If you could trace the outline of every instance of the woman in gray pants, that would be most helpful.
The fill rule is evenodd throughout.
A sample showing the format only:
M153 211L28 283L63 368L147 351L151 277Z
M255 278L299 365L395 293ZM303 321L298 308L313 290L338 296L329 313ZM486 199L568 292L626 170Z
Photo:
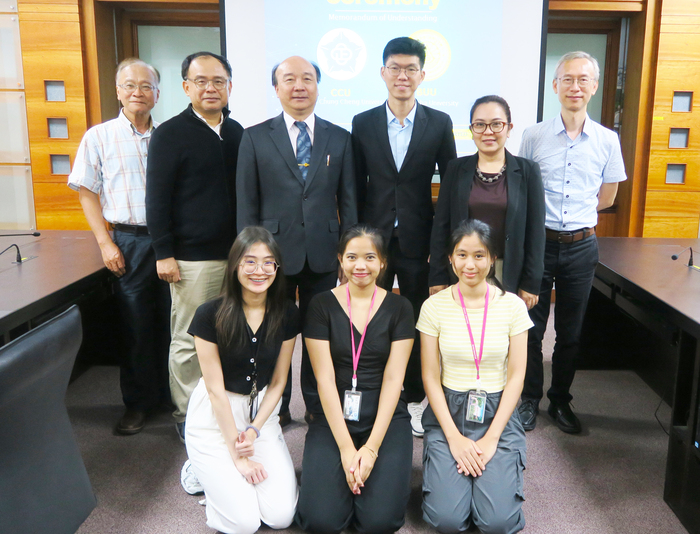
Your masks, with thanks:
M532 325L524 302L515 295L504 291L494 276L494 246L489 225L477 220L462 221L451 237L449 260L459 282L430 297L424 304L416 327L421 333L422 371L425 389L430 405L423 414L424 438L423 507L424 519L442 533L464 532L473 521L483 534L497 533L507 534L521 531L525 524L522 508L523 471L525 463L525 434L516 407L523 386L527 357L527 331Z

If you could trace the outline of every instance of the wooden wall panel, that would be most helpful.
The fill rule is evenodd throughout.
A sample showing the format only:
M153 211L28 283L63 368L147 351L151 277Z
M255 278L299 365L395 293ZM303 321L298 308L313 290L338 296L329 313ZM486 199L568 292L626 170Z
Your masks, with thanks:
M698 234L698 229L700 217L700 192L683 192L647 191L646 214L644 228L644 237L663 237L696 238ZM673 213L669 212L669 206L674 206Z
M77 0L66 0L62 2L45 2L32 0L19 2L18 7L27 110L29 138L34 190L37 229L87 229L86 223L79 205L77 194L66 186L67 175L54 175L51 171L50 154L68 155L72 164L82 136L86 129L85 90L83 71L82 44L78 4ZM46 102L44 84L45 80L64 81L66 97L66 102ZM67 118L68 139L49 138L47 118Z

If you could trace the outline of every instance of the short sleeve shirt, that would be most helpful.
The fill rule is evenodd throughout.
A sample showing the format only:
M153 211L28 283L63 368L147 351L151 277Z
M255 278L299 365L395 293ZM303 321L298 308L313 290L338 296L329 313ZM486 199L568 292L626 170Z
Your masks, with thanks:
M597 226L597 215L598 193L603 183L614 183L627 180L619 140L617 134L586 117L582 132L574 141L568 136L562 118L558 116L528 128L523 133L519 156L536 161L540 165L545 193L546 217L546 228L558 231L570 231Z
M299 311L293 302L288 302L281 328L271 340L266 339L268 324L265 318L258 331L250 335L246 332L247 342L243 349L236 346L223 346L219 343L216 328L216 314L223 300L221 297L202 304L197 310L188 331L189 334L218 345L224 381L225 389L231 392L246 395L250 394L253 382L253 373L257 362L257 387L259 391L268 385L271 379L283 341L294 338L300 331Z
M477 386L476 367L469 335L461 305L452 297L452 286L425 300L416 328L427 335L438 337L441 363L441 381L444 386L455 391L467 391ZM491 287L491 294L495 294L489 305L485 332L484 349L480 367L481 387L490 393L502 391L506 384L508 357L510 338L530 329L534 325L529 317L525 303L513 293L502 293L497 288ZM467 309L475 344L478 352L480 346L484 309Z

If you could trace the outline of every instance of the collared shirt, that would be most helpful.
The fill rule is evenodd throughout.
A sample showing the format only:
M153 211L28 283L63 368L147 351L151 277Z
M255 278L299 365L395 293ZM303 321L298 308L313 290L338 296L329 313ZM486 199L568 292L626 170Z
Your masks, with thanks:
M593 121L587 114L582 131L574 141L568 136L562 118L558 116L528 128L523 133L519 156L536 161L540 166L545 190L546 228L558 231L570 231L596 226L598 219L597 215L598 193L603 183L613 183L627 180L619 140L616 133Z
M295 125L296 119L295 119L285 112L283 112L283 116L287 130L295 156L296 158L297 144L297 140L300 129ZM312 147L314 142L315 120L315 115L313 113L301 122L305 122L307 126L307 131L309 135Z
M147 155L152 131L158 124L153 121L150 129L144 134L139 133L121 110L118 117L93 127L87 131L80 144L68 182L69 187L77 191L84 187L100 196L103 217L110 223L146 226L145 196Z
M396 166L397 170L401 170L411 139L417 106L415 104L405 119L403 127L390 109L387 100L386 104L387 124L389 140L392 153Z
M217 125L213 126L207 122L207 120L193 108L192 109L192 110L196 116L206 124L221 138L221 134L220 133L222 124L223 124L224 119L224 115L225 114L221 113L219 122Z

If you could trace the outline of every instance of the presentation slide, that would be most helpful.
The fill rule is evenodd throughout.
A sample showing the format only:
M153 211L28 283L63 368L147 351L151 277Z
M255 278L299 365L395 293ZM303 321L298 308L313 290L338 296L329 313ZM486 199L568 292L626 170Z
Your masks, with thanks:
M234 117L247 127L279 114L282 110L271 82L271 71L274 65L292 55L300 55L318 64L322 72L315 114L350 130L353 115L384 103L388 92L380 73L383 49L388 41L398 36L409 36L426 44L425 78L415 94L420 103L448 113L452 117L459 156L475 152L469 129L469 111L474 101L482 95L499 94L511 103L515 128L508 144L510 150L516 153L523 128L536 122L542 25L542 0L363 0L267 0L261 1L225 0L226 53L234 69L233 90L230 106Z

